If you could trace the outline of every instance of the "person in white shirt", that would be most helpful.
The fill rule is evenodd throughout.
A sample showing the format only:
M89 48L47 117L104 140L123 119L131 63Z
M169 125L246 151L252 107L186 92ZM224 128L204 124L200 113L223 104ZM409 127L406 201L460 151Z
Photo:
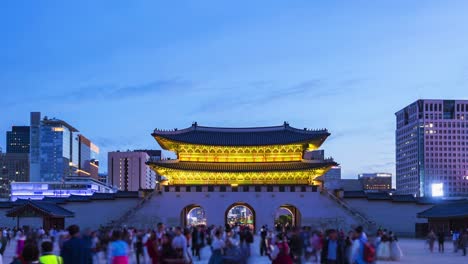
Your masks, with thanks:
M183 234L182 235L182 231L181 227L176 227L175 232L175 236L172 241L172 248L175 250L178 257L186 259L188 257L187 252L187 240Z
M221 230L217 229L216 229L213 240L212 245L212 254L210 258L208 263L211 264L221 264L223 261L223 250L225 246L225 242L222 238L222 234Z

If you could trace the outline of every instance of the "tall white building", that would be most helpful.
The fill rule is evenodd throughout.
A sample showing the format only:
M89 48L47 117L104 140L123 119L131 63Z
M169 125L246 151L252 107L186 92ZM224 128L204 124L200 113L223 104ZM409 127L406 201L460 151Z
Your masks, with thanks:
M447 196L451 197L468 196L468 100L418 100L396 113L396 191L401 194L412 194L416 196Z
M150 157L146 151L133 151L123 152L117 151L117 152L108 152L108 184L115 187L119 190L124 191L137 191L143 189L154 189L156 186L157 175L150 167L146 165L146 162L150 160Z

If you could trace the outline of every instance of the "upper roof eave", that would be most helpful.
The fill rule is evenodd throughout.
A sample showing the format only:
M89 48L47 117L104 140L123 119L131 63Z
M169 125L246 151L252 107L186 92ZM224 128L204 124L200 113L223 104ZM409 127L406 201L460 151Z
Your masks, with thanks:
M299 129L291 127L286 122L283 126L261 127L239 128L220 128L199 126L195 124L190 127L179 130L178 129L170 130L160 130L156 129L152 134L161 146L167 148L163 141L168 141L180 144L190 144L216 146L265 146L278 145L315 143L317 145L321 145L330 134L326 129L311 130L307 129Z

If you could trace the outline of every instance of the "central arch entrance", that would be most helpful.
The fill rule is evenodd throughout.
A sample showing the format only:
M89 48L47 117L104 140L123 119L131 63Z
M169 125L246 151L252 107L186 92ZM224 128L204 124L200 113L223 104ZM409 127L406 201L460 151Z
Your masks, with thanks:
M207 220L206 216L205 211L200 205L192 204L183 208L181 214L181 224L183 227L194 226L206 226L207 224Z
M277 230L290 230L295 227L300 227L301 225L301 216L300 211L294 206L289 204L285 204L277 208L275 215L275 226Z
M255 219L256 221L255 211L249 204L240 202L239 203L235 203L228 207L225 213L225 222L226 226L234 227L235 225L240 226L247 227L251 230L255 230Z

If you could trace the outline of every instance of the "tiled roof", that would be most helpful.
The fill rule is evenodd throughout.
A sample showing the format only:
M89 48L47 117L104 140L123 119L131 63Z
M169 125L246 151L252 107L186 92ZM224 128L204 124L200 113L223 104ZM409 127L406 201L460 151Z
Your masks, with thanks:
M14 206L13 202L7 201L3 201L5 202L0 202L0 208L10 208Z
M365 192L363 191L344 191L344 198L367 198L367 196Z
M67 201L85 202L89 202L90 200L90 196L82 195L70 195L67 199Z
M221 163L185 162L173 162L155 161L148 164L161 167L180 170L202 171L225 172L246 172L277 171L289 171L322 168L336 165L336 163L331 161L323 162L272 162L258 163L254 162L248 163L240 163L230 162Z
M138 191L120 191L114 194L115 199L116 198L138 198L139 196L139 195Z
M59 204L63 204L67 202L68 198L66 197L47 197L47 196L42 199L42 201L44 201L53 202Z
M91 197L92 200L111 200L115 199L115 197L113 193L94 193Z
M16 216L22 212L26 207L32 207L32 208L41 212L47 215L57 217L73 217L74 213L54 203L50 202L37 201L29 200L28 202L22 205L15 207L7 212L7 216L12 217L12 216Z
M393 202L416 202L416 200L414 196L410 194L408 195L392 195L391 198Z
M418 213L418 217L423 218L449 218L468 217L468 201L464 201L466 202L459 202L440 204L434 206L429 209L422 212Z
M387 193L380 192L378 193L367 193L367 199L370 200L390 200L391 198L391 196Z
M199 126L195 124L186 129L169 131L155 130L152 135L157 139L161 138L179 142L194 144L218 146L258 146L267 145L290 144L294 143L315 141L319 146L330 135L327 130L312 130L292 128L286 123L282 126L247 128L220 128Z

